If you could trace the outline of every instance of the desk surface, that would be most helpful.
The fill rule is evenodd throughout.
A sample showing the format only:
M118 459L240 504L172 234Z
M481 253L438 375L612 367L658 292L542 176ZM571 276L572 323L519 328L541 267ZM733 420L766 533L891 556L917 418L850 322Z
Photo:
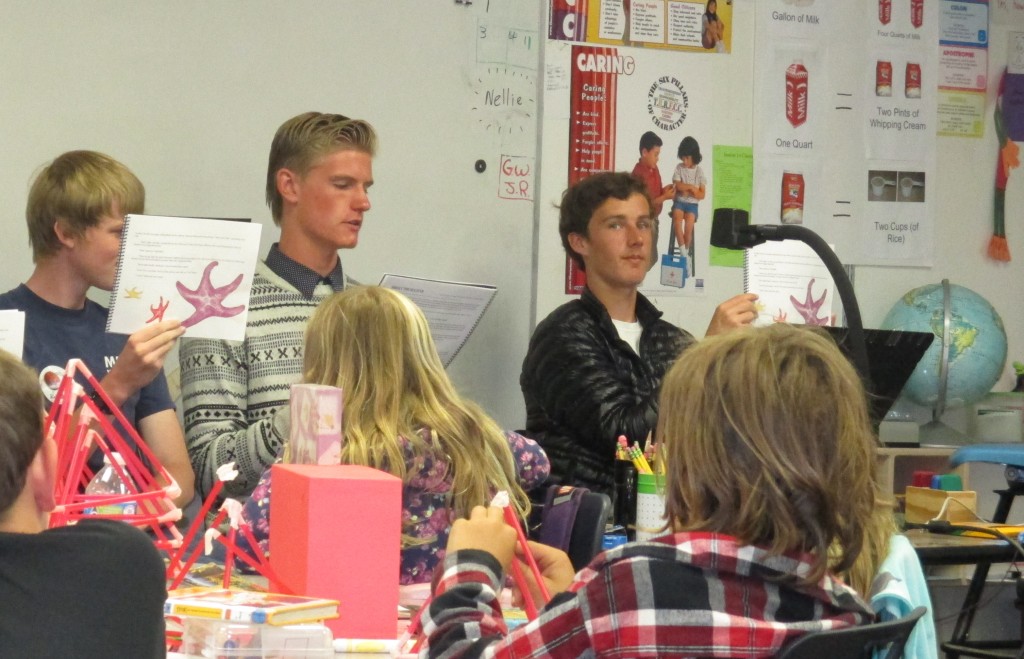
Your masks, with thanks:
M1015 558L1017 550L1004 540L934 533L921 529L908 530L905 534L914 547L923 565L955 565L972 564L980 562L1008 562Z

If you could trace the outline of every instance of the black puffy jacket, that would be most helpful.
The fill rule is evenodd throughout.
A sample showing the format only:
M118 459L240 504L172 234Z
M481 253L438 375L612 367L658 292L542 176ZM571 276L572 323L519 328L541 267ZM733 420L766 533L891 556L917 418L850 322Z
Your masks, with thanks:
M619 337L605 306L586 288L580 299L566 303L555 310L538 325L532 336L520 379L527 411L527 435L537 440L545 450L551 462L551 482L584 486L600 492L612 491L615 447L619 434L633 441L644 439L656 425L660 384L666 371L684 349L695 340L691 334L661 319L662 314L642 295L637 295L636 314L642 328L639 356Z

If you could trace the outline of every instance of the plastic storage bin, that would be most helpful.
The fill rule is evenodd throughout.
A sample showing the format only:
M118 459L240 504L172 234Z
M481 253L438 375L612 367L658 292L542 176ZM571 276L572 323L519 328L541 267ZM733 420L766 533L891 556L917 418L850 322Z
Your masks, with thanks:
M281 626L250 624L199 618L185 618L181 653L190 659L223 658L243 657L254 659L329 659L334 656L332 635L329 629L321 624L306 624Z

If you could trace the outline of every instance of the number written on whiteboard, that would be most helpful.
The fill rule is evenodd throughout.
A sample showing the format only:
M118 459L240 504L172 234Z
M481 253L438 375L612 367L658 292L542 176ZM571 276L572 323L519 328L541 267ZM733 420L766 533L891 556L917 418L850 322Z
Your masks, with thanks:
M520 68L535 72L538 67L538 54L536 49L537 31L513 27L509 27L486 21L479 21L477 30L476 51L476 60L478 64L494 64Z

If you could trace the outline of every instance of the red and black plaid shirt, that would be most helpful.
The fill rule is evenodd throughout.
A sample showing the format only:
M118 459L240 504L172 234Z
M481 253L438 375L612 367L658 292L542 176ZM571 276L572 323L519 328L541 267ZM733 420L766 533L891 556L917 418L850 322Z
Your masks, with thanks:
M793 578L808 574L808 555L773 555L758 547L740 546L729 536L705 533L680 533L649 542L625 545L600 555L576 577L566 593L557 594L536 620L508 634L497 597L501 582L500 566L490 554L474 550L460 551L446 559L444 575L422 622L429 641L424 657L568 657L591 656L632 657L769 657L794 638L809 632L865 623L874 618L870 608L851 588L828 576L813 585L802 585Z

